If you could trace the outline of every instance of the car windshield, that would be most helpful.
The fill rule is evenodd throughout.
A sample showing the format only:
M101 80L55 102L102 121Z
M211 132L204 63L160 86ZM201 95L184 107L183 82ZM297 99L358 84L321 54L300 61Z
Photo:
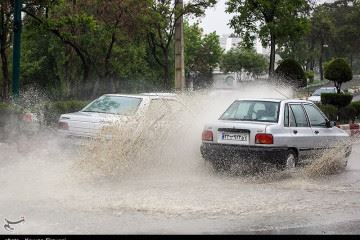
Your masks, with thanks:
M253 101L243 100L241 101L235 101L223 114L220 118L220 120L249 121L272 122L278 122L279 102L263 101Z
M111 114L128 115L132 115L135 113L139 106L142 100L142 98L131 97L119 96L102 96L83 109L82 112L88 112L107 113Z
M335 89L331 88L322 88L318 89L314 92L312 96L319 96L323 93L335 93L336 91Z

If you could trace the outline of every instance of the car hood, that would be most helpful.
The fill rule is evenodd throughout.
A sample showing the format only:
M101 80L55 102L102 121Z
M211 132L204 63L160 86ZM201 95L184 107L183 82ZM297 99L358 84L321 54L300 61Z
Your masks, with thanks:
M321 100L321 96L311 96L307 99L310 101L316 102L320 102Z

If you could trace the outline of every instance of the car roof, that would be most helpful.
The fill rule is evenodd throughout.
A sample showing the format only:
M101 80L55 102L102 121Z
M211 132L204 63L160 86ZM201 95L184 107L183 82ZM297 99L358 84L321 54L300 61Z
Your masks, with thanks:
M152 98L163 98L170 99L168 98L175 99L177 95L174 93L165 93L163 92L157 93L151 92L153 93L142 93L139 95L148 96Z
M285 99L269 98L240 98L242 99L237 99L237 101L263 101L276 102L280 102Z
M121 97L128 97L139 98L143 98L147 97L142 95L136 94L105 94L101 96L106 96Z
M292 103L296 102L301 103L309 103L313 104L313 102L305 100L299 99L286 99L270 98L244 98L240 99L237 99L237 101L260 101L277 102L283 102L287 103L292 102Z
M318 88L317 90L322 89L336 89L336 87L320 87L322 88Z
M159 99L175 99L176 95L177 94L169 93L142 93L138 94L105 94L102 96L108 96L121 97L125 97L142 98Z

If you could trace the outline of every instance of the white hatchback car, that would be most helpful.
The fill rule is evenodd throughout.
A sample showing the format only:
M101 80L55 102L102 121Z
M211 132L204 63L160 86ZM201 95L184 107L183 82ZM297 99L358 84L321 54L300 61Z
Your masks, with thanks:
M77 112L64 114L60 116L58 123L58 132L66 137L77 138L93 138L98 136L103 128L112 124L118 121L128 120L130 118L138 118L145 114L152 106L162 104L165 102L170 103L169 105L173 105L174 102L179 104L175 94L167 93L144 93L142 94L131 95L115 94L107 94L100 97L89 104L81 110Z
M344 149L346 158L351 154L351 145L348 140L349 136L346 132L341 129L334 126L335 122L330 122L317 106L310 101L300 100L256 99L241 99L233 102L230 106L223 114L217 122L205 125L202 135L202 144L200 149L204 159L211 162L215 169L220 170L225 170L229 169L232 163L244 162L247 163L268 162L274 164L282 169L287 168L293 168L304 160L338 144L345 143Z

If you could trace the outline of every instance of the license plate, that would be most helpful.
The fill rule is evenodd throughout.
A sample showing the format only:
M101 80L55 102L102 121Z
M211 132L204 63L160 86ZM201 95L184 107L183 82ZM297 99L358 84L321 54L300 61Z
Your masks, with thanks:
M220 142L236 143L237 144L241 143L242 144L248 144L249 142L249 134L247 133L233 133L223 132L219 134L219 136L218 140L220 140Z

